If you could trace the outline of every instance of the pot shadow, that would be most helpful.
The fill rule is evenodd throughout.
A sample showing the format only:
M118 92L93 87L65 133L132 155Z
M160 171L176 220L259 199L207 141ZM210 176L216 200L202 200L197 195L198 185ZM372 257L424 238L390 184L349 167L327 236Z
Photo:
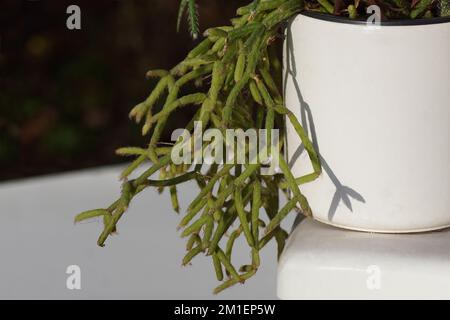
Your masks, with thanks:
M320 153L317 133L310 106L304 99L297 81L297 69L296 65L293 45L292 30L288 26L285 42L286 40L285 57L285 67L283 79L283 83L286 84L289 76L291 76L296 92L300 109L301 123L305 131L308 135L318 155L321 162L323 172L327 174L336 188L336 190L329 207L328 214L328 220L332 221L336 213L338 207L341 202L353 213L352 199L365 204L366 202L363 196L355 190L343 184L332 170L329 164ZM298 159L305 151L304 145L302 143L296 150L289 161L289 166L292 170L293 166ZM294 224L294 228L303 219L298 217ZM286 86L284 86L283 91L284 96L286 96Z

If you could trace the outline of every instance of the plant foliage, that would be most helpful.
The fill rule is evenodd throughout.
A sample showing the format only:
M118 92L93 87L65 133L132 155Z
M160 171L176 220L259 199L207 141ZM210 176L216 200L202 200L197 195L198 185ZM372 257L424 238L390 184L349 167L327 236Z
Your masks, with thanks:
M441 2L426 0L413 1L395 0L384 1L372 0L339 1L257 0L238 10L230 25L208 29L203 40L180 63L170 70L152 70L147 73L148 77L157 78L158 82L147 99L132 109L129 116L142 125L142 133L149 136L149 144L145 148L131 147L119 149L117 154L136 158L122 174L123 183L121 196L108 208L85 212L76 217L76 221L103 216L104 229L98 240L98 245L104 246L106 240L115 231L119 221L136 195L151 186L160 190L168 189L174 210L179 211L177 185L188 182L196 183L199 188L198 195L191 202L179 225L182 237L187 237L187 253L183 260L184 265L189 264L193 258L203 253L210 257L218 280L223 282L213 291L217 293L235 284L244 282L256 273L260 265L260 251L272 240L276 241L279 255L284 247L288 234L280 224L292 210L311 217L313 213L299 186L313 181L322 173L319 157L301 124L284 104L281 88L281 64L278 58L278 52L282 31L286 21L303 10L319 11L354 18L366 16L366 7L372 4L381 4L385 18L437 16L444 12ZM275 152L280 156L280 173L268 176L262 174L263 164L238 165L236 159L232 164L214 165L178 165L172 162L171 153L173 147L161 142L160 138L169 118L180 108L194 108L197 112L185 129L193 132L194 121L201 121L204 129L214 128L222 132L229 128L281 129L281 144ZM300 138L310 159L313 171L305 176L294 177L283 156L285 152L284 133L286 122L290 122ZM194 1L181 0L179 20L187 9L192 35L198 34L198 22L197 9ZM233 246L240 237L248 244L251 260L236 268L233 253ZM165 105L159 111L156 107L156 102L163 100ZM135 173L139 166L147 168L140 174ZM159 172L159 179L152 178Z

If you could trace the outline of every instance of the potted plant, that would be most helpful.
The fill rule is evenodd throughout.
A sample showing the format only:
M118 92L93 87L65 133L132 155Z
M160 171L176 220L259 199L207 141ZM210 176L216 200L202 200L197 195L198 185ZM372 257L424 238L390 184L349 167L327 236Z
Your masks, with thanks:
M448 1L354 0L256 0L238 10L230 25L207 29L202 40L174 69L149 71L146 76L159 79L157 84L147 99L131 110L130 117L142 125L142 133L149 136L149 145L144 148L130 147L119 149L117 154L136 158L124 171L121 197L107 208L83 212L76 217L76 221L97 217L103 217L104 229L97 242L101 247L116 228L134 196L151 187L169 190L175 212L179 210L176 186L189 181L199 185L199 195L193 199L179 225L183 237L187 238L187 253L183 260L185 265L201 253L211 256L218 281L224 281L213 292L219 292L235 284L244 282L255 274L260 264L259 253L271 240L275 240L281 253L289 234L279 225L289 213L295 211L307 216L346 227L380 231L411 231L450 224L448 217L448 157L450 153L444 129L448 127L448 93L441 91L450 84L444 65L433 65L433 61L442 62L449 50L444 44L449 31ZM422 199L410 199L421 192L405 192L420 186L420 190L435 189L431 209L447 217L421 228L414 212L413 225L408 226L408 201L415 205L433 193L427 191ZM168 119L184 107L196 108L195 116L170 145L160 139ZM422 154L398 147L415 132L425 153L441 151L442 162L433 158L432 180L424 172L424 157L410 159ZM367 8L375 4L380 11L382 21L417 21L421 26L387 27L382 22L379 30L366 30ZM232 254L233 245L238 237L245 238L251 253L251 261L236 269ZM407 169L414 170L419 181L408 179L392 187L387 170L396 169L405 161L412 161ZM186 9L193 37L199 34L195 0L181 0L180 19ZM352 220L347 212L340 213L341 201L352 209L351 197L361 203L384 198L386 203L374 205L369 210L354 204L355 216L362 212L361 217ZM229 129L240 135L253 129L266 135L256 135L256 146L249 134L235 144L226 137ZM408 77L422 72L431 84L424 89ZM431 56L433 47L413 52L424 40L426 46L431 45L431 39L445 48ZM384 207L391 220L384 224L375 218ZM284 64L278 53L284 38L286 47ZM373 156L383 148L388 152L386 159ZM209 140L195 135L210 129ZM420 42L414 45L414 32L420 33ZM399 123L408 123L407 128L397 131ZM206 155L219 161L208 162L201 157ZM374 92L369 103L366 97L367 90ZM429 112L421 103L432 102ZM140 174L135 174L139 167L147 168ZM349 21L362 21L363 25L353 24ZM384 83L383 74L392 78ZM163 101L163 107L157 107L157 101ZM389 59L400 65L389 65ZM224 155L220 151L224 149L231 152ZM407 97L411 90L416 94ZM334 209L329 213L330 202Z
M425 18L382 21L379 26L369 25L364 21L351 20L333 16L307 13L297 16L288 30L285 83L286 104L310 130L325 173L316 181L301 188L314 211L315 219L345 228L376 232L391 232L398 233L434 230L450 226L450 201L448 197L450 189L450 146L449 139L450 117L450 74L449 70L450 40L450 24L448 18ZM287 142L294 173L297 177L309 169L304 155L298 153L299 141L288 127ZM407 9L410 16L416 17L418 9Z

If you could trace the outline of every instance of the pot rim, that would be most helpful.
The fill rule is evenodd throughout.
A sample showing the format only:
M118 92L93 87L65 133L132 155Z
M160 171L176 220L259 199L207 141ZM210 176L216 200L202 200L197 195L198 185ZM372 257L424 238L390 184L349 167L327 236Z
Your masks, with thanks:
M445 17L426 18L414 19L401 19L382 21L380 23L381 26L410 26L425 25L446 23L450 23L450 16ZM304 11L299 14L315 19L320 20L331 22L348 24L357 25L367 25L367 21L360 19L350 19L345 17L337 16L331 14L327 14L318 12Z

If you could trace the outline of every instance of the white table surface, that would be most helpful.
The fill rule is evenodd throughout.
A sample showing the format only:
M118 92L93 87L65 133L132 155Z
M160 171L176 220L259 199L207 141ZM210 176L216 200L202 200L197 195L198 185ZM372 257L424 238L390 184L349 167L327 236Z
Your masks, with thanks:
M376 234L342 230L310 220L303 220L292 233L278 266L278 296L283 299L450 299L450 230L420 234Z
M0 185L0 299L106 299L110 298L157 299L276 299L276 251L273 243L263 251L261 268L257 275L243 286L239 285L216 297L210 293L217 283L208 258L198 257L190 267L180 267L184 251L185 242L179 238L175 228L180 218L172 212L167 193L160 195L150 190L138 197L119 225L119 234L108 241L106 248L98 248L95 243L102 226L100 220L74 226L73 215L83 210L105 206L115 199L119 191L118 175L121 168L116 166L9 182ZM292 235L278 267L278 296L285 299L302 298L383 298L450 298L450 231L413 235L382 235L340 230L305 219ZM66 286L68 265L78 265L81 269L81 290L69 290ZM187 183L180 190L182 208L186 207L188 200L194 196L195 187ZM241 242L236 251L238 259L244 262L250 257ZM288 219L287 226L293 222Z
M108 206L117 196L120 188L118 178L121 167L104 168L10 182L0 184L0 299L105 299L109 298L142 299L276 299L276 248L272 243L262 252L262 266L257 275L243 286L239 285L224 292L218 296L211 295L217 283L210 259L198 256L190 267L181 267L181 260L185 253L185 240L181 240L176 230L180 218L172 211L168 194L158 195L156 191L148 190L137 198L119 224L119 235L109 239L105 248L96 247L96 240L103 226L100 221L74 225L73 218L79 211ZM66 270L69 265L78 265L81 269L81 290L69 290L66 286L67 277ZM196 186L185 184L180 190L182 208L186 208L188 200L195 196ZM245 264L250 258L242 243L237 243L236 258Z

